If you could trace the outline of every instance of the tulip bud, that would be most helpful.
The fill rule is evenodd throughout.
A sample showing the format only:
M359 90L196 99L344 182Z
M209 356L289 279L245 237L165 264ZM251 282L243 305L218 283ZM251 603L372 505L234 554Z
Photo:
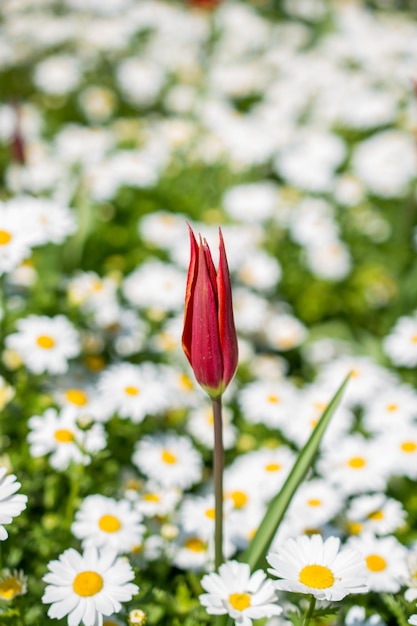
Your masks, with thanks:
M219 228L219 267L216 273L208 243L200 235L199 245L191 228L189 226L191 251L186 290L185 303L184 326L182 341L184 351L192 367L197 380L212 399L220 397L235 374L238 360L238 346L233 314L231 284L225 249L221 231Z

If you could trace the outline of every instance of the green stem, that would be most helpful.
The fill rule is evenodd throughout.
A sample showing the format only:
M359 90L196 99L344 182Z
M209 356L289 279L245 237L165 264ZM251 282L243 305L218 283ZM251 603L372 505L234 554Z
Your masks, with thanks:
M78 500L79 489L81 482L81 476L83 468L82 464L76 465L71 464L69 468L68 474L70 483L70 489L68 498L66 506L65 523L66 528L69 530L73 521L74 513Z
M215 507L215 568L217 571L223 560L223 479L224 457L222 425L222 404L221 397L211 399L212 403L214 423L214 441L213 464L213 477L214 485Z
M313 615L315 608L316 602L316 598L312 595L311 598L310 603L306 612L304 618L302 626L308 626Z
M391 613L396 619L398 626L408 626L408 622L404 614L403 608L402 608L400 603L396 599L393 595L392 595L386 593L381 596L384 603Z

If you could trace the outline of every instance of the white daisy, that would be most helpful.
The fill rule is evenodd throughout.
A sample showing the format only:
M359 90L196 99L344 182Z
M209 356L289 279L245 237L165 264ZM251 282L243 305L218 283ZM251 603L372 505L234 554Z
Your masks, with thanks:
M4 525L12 522L13 518L17 516L26 508L27 500L27 496L22 494L16 494L21 485L17 480L15 475L11 474L7 474L7 467L0 467L0 541L7 539L8 535Z
M383 341L383 349L388 356L395 365L410 368L417 366L417 316L405 316L398 319L394 327L389 334Z
M131 274L126 277L122 286L122 291L124 295L130 303L142 309L153 309L163 312L177 311L184 305L184 287L186 280L185 272L176 268L172 264L164 263L157 261L150 261L142 265Z
M5 342L7 348L15 350L29 370L36 374L47 372L53 374L65 373L68 369L68 360L78 355L80 351L80 345L78 333L72 325L64 315L59 315L52 317L31 315L17 321L17 332L6 337Z
M296 398L296 390L291 384L284 380L274 381L264 381L259 380L248 384L239 394L238 400L244 419L252 423L262 423L272 428L280 428L282 423L289 419L293 414Z
M202 471L202 457L193 446L188 438L171 433L163 433L143 437L136 445L132 458L133 462L141 472L164 487L176 487L186 490L201 479Z
M68 626L78 626L81 622L86 626L103 626L103 615L107 616L120 611L122 602L129 602L138 591L138 587L131 582L134 578L134 572L126 560L119 557L112 550L107 549L100 552L93 548L89 548L81 555L75 549L70 548L60 555L59 559L51 561L48 565L49 572L42 578L47 584L42 600L43 603L51 605L48 611L48 617L60 619L68 615Z
M101 375L97 385L109 418L115 412L122 418L129 418L135 423L140 423L148 414L153 415L168 409L170 405L170 395L165 378L161 374L161 370L152 363L146 363L139 365L128 363L118 363L107 368Z
M173 512L181 497L181 489L162 487L158 484L147 483L146 487L134 499L134 508L146 517L158 517L162 518L167 516ZM126 497L129 497L130 493L126 493Z
M131 503L127 500L117 500L97 494L85 498L75 516L75 520L70 528L74 536L81 540L83 548L93 547L100 548L108 547L119 553L125 553L130 551L136 546L141 545L145 527L141 524L142 516L139 512L132 509Z
M62 243L67 237L75 232L76 228L76 224L75 215L69 207L63 206L51 200L44 198L25 196L17 196L9 201L8 206L15 212L19 212L26 224L26 228L33 232L34 245L41 245L50 242L57 244Z
M321 475L331 483L339 488L346 494L357 494L369 491L384 490L386 485L387 467L386 455L381 452L381 446L374 440L368 440L358 433L347 436L337 445L329 446L323 453L317 464L317 468Z
M367 578L370 591L395 593L399 591L402 583L407 578L407 567L406 563L407 555L407 549L393 536L377 538L370 533L365 533L360 536L352 537L348 540L348 545L361 553L365 561L368 578Z
M17 267L26 257L30 256L31 248L33 241L28 231L20 213L12 210L7 204L0 203L0 274L11 271Z
M350 608L345 617L345 626L386 626L386 624L378 614L374 614L366 618L366 612L364 607L355 605Z
M77 409L70 407L64 407L59 414L55 408L48 408L42 416L32 416L28 422L30 430L28 437L32 457L38 457L50 454L49 462L54 469L65 470L71 462L86 464L91 463L91 454L99 451L105 448L106 442L105 432L101 424L94 424L87 430L81 430L77 424L78 414Z
M282 608L276 604L277 598L272 581L266 579L266 574L261 570L257 570L252 575L248 564L235 561L229 561L222 564L219 569L219 573L211 573L204 576L201 582L203 589L208 592L199 596L200 601L209 614L216 615L228 614L240 626L252 626L252 620L282 614Z
M399 424L391 429L387 432L379 436L374 440L375 446L379 446L380 450L385 452L381 455L386 457L386 470L389 475L402 476L406 476L414 481L417 477L417 424Z
M324 541L320 535L315 534L310 537L302 536L296 539L290 538L275 552L270 552L267 556L267 560L273 567L267 571L282 579L274 583L276 589L300 593L311 594L319 600L336 601L341 600L350 593L361 593L367 591L366 579L366 569L364 559L358 551L346 548L340 549L340 540L333 536Z
M372 533L379 536L383 535L387 535L394 532L404 525L407 515L405 510L400 502L392 498L388 498L384 493L376 493L371 495L364 495L352 499L347 510L347 523L348 529L351 534L360 534L364 532Z
M317 478L305 482L300 485L289 507L288 514L293 520L303 520L311 528L316 528L327 522L336 516L341 510L345 503L345 499L342 492L329 484L327 481Z

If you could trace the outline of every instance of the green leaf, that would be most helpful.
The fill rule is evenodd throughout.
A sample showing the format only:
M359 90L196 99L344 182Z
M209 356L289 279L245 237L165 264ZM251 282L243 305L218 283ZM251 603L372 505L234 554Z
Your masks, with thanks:
M311 467L323 436L333 414L339 403L350 376L349 374L331 400L320 418L309 439L300 453L289 475L280 492L271 500L266 513L246 552L242 556L241 560L248 563L253 571L263 564L269 547L284 515L297 489Z

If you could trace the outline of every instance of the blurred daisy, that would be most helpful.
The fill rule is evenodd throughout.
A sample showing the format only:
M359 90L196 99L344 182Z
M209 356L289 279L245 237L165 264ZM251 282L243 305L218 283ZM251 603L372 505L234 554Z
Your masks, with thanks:
M175 567L186 571L191 570L196 571L200 571L208 568L212 561L208 542L207 538L203 538L199 533L181 533L175 542L172 557L172 562Z
M415 417L417 417L417 394L414 389L404 384L399 384L396 380L395 382L369 401L364 407L363 422L366 429L372 433L385 433L389 429L396 429L398 425L408 423Z
M392 536L377 538L370 533L365 533L360 536L352 537L348 540L348 545L362 554L366 564L369 588L371 591L395 593L400 590L402 583L407 577L407 567L406 563L407 555L407 550L396 538Z
M50 454L49 462L54 469L65 470L71 462L88 465L91 461L91 454L104 449L106 445L106 437L102 424L94 424L87 430L81 430L77 424L78 411L71 407L65 407L59 413L56 409L48 408L42 416L32 416L28 422L30 430L28 437L32 457L38 457Z
M273 575L282 579L274 582L275 589L300 593L311 594L319 600L334 601L341 600L350 593L362 593L368 591L365 562L360 552L347 548L340 549L340 540L335 537L329 537L325 542L320 535L316 534L310 537L302 536L296 539L290 538L275 552L270 552L267 556L267 561L273 566L268 571Z
M244 419L252 423L262 423L272 428L280 428L281 424L293 414L296 397L296 390L291 384L283 380L277 381L255 381L245 386L238 396L238 400Z
M415 545L409 553L406 560L407 566L407 575L403 582L407 588L404 594L405 599L409 602L414 602L417 598L417 553Z
M22 570L13 570L5 569L0 572L0 599L11 601L17 596L26 594L27 589L27 578Z
M125 278L122 287L122 291L127 300L132 304L142 309L153 309L163 312L167 312L180 310L183 306L184 302L184 286L186 279L185 273L170 264L157 261L149 261L143 264L136 270Z
M69 93L77 86L81 77L81 69L79 60L76 57L63 54L56 54L43 60L36 65L33 76L33 80L37 88L43 92L54 95L60 95Z
M15 493L20 489L21 485L17 480L15 475L6 473L9 470L5 467L0 467L0 541L7 539L8 535L4 525L12 522L13 518L18 516L26 507L27 501L27 496Z
M25 220L26 228L32 233L34 245L41 245L51 242L55 244L62 243L67 237L75 232L76 228L76 221L75 216L71 209L48 199L28 196L17 196L10 200L8 205L15 213L19 212L22 220Z
M378 536L387 535L394 532L404 525L407 514L401 503L393 498L389 498L383 493L376 493L376 494L360 496L352 499L346 512L348 529L351 534L360 534L364 532L372 533Z
M6 204L0 203L0 274L9 272L16 268L26 257L30 256L31 251L31 247L34 243L31 234L29 233L21 214L14 211Z
M293 349L299 346L307 338L307 329L295 316L288 314L281 313L270 317L263 328L263 332L267 342L274 349L281 351L285 351Z
M346 494L356 494L371 491L382 490L386 487L387 464L384 452L381 453L381 447L375 440L368 440L357 433L344 439L338 446L330 446L324 452L317 465L318 471L332 484L338 487Z
M159 484L148 483L143 491L138 494L133 501L135 509L141 514L146 517L165 517L173 512L181 497L181 490L174 488L161 487ZM125 495L128 497L129 493Z
M141 524L142 516L137 510L132 509L131 503L127 500L117 500L96 494L85 498L75 516L75 520L71 526L71 530L75 537L81 540L84 549L89 547L104 548L110 548L118 553L127 553L135 546L141 545L145 527Z
M6 337L5 342L7 348L15 350L29 370L36 374L47 372L53 374L65 373L68 369L68 360L78 355L80 351L80 345L78 333L64 315L59 315L52 317L31 315L17 321L17 332Z
M98 389L109 418L115 412L122 418L129 418L135 423L140 423L148 414L153 415L162 412L170 407L170 396L166 381L158 367L151 363L146 363L139 365L128 363L118 363L109 367L101 374L98 384Z
M201 479L202 471L202 457L193 446L188 438L171 433L162 433L143 437L136 445L132 458L133 462L143 474L165 487L176 487L186 490Z
M391 475L406 476L414 481L417 477L417 425L412 423L402 425L398 423L397 427L390 429L390 431L380 435L374 440L376 446L380 445L380 449L385 451L386 459L386 471Z
M262 182L242 184L233 187L227 190L224 195L222 200L226 213L236 220L241 221L258 224L260 221L264 222L273 216L278 202L278 187L273 183L269 181L262 181Z
M350 608L345 617L345 626L386 626L386 624L379 615L375 614L367 617L365 607L355 605Z
M252 626L252 620L282 614L282 608L276 604L277 598L272 581L266 579L266 574L261 570L256 570L252 575L248 564L235 561L228 561L221 565L218 573L207 574L201 579L201 584L206 593L199 596L200 603L206 608L207 613L214 615L229 615L240 626Z
M398 319L394 327L389 334L383 341L383 348L385 352L391 360L395 366L411 368L417 366L417 316L405 316Z
M140 609L134 609L129 612L128 616L128 620L129 626L143 626L146 624L147 618L146 613Z
M72 626L78 626L81 622L86 626L103 626L103 617L121 611L121 603L130 601L138 591L138 587L131 582L134 578L134 572L126 560L119 557L111 549L105 549L100 552L93 548L89 548L82 555L70 547L59 558L48 563L49 572L42 578L47 584L42 600L43 604L51 604L48 611L48 617L60 619L68 615L68 623Z
M339 490L332 486L325 480L317 478L305 482L300 485L290 505L288 515L295 520L303 520L312 528L316 528L327 522L336 516L341 510L345 503L345 499L343 495Z

